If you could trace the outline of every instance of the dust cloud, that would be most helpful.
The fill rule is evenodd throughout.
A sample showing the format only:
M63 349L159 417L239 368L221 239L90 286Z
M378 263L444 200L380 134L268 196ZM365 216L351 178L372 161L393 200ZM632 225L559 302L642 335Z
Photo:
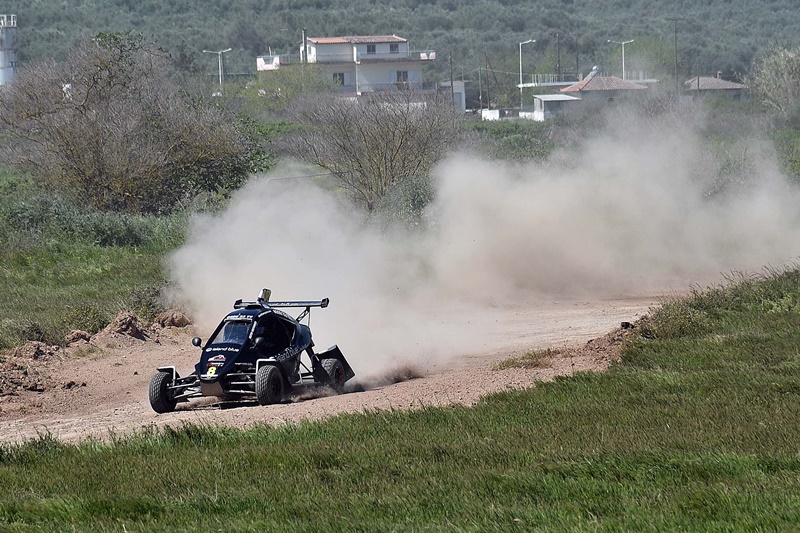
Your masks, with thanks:
M447 159L436 170L437 196L426 212L424 229L378 228L347 202L304 179L273 179L312 173L306 168L283 167L268 175L255 177L235 197L225 213L196 219L186 244L169 259L172 280L206 336L237 298L255 299L262 286L272 288L274 300L332 299L329 309L312 311L311 323L318 349L337 342L360 376L376 375L407 364L430 367L458 354L488 347L497 324L495 310L510 301L562 298L610 297L623 294L677 290L720 281L720 273L757 270L794 261L800 242L800 193L777 169L770 145L755 139L742 146L742 153L714 153L684 124L664 128L627 122L570 150L557 153L546 163L506 164L461 154ZM731 159L738 162L733 171L726 168Z

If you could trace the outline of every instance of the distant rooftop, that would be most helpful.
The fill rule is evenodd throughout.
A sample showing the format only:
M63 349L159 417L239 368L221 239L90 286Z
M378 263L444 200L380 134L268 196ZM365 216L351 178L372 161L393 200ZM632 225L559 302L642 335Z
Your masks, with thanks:
M695 77L684 82L684 86L685 90L738 90L748 89L745 85L725 80L715 77L707 77L699 76L699 86L698 83L698 77Z
M646 86L635 83L612 76L587 76L584 80L567 87L561 89L560 92L564 93L577 92L606 91L631 90L640 90L647 89Z
M537 99L544 101L572 101L579 100L581 99L574 96L564 94L541 94L532 96Z
M390 43L404 43L408 40L394 35L380 35L378 36L353 36L331 37L320 37L308 38L308 41L317 44L367 44Z

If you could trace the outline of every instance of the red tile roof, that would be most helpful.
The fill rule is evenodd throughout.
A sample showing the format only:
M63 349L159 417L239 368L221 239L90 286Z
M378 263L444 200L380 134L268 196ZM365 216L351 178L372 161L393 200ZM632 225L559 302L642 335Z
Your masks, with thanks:
M700 76L699 90L738 90L747 89L747 86L737 83L728 81L714 77L704 77ZM698 78L694 77L684 83L684 88L687 90L698 90Z
M308 38L308 41L317 44L365 44L388 43L404 43L408 40L394 35L381 35L379 36L353 36L331 37L322 37Z
M582 81L562 89L559 91L565 93L576 92L605 91L636 90L646 89L648 87L612 76L594 76L587 77Z

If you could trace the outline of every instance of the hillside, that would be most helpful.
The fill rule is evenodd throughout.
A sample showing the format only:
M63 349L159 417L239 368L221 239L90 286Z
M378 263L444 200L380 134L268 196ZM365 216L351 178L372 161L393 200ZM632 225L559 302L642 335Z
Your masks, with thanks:
M772 42L784 44L799 40L800 12L791 0L708 0L701 2L670 0L655 3L644 0L542 0L534 3L517 0L486 0L464 3L447 0L400 0L389 4L372 0L332 1L307 0L247 1L231 3L210 0L165 2L120 0L97 2L67 0L60 2L33 1L18 9L20 63L51 57L61 58L80 36L91 36L101 31L136 31L154 40L201 72L216 73L217 57L201 51L234 48L226 57L228 74L254 72L256 56L270 53L296 53L303 27L313 36L394 33L409 39L414 49L436 49L441 57L431 77L450 75L447 54L451 51L454 76L477 81L478 72L488 61L499 84L513 82L519 71L518 42L533 38L538 43L525 51L525 72L554 72L558 58L563 72L588 71L596 63L613 72L620 62L621 48L606 41L636 40L626 48L627 70L644 70L661 78L674 75L673 23L668 18L681 17L677 24L679 77L689 78L699 72L733 77L746 72L754 56Z

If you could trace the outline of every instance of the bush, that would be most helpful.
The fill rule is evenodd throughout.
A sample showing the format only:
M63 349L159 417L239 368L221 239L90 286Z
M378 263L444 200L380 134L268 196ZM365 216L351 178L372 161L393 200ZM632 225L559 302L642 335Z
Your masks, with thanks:
M395 183L381 200L377 210L378 217L389 223L399 223L409 226L418 226L423 220L423 213L426 206L434 199L435 191L431 178L424 176L413 176Z
M511 160L544 160L551 154L555 147L553 136L554 127L563 121L557 119L546 123L542 123L525 120L505 120L493 122L476 122L472 126L482 139L482 151L492 158Z
M21 341L36 341L51 345L59 345L63 344L63 339L59 329L50 324L46 325L34 320L30 320L20 325L18 331L18 336Z
M85 305L68 309L64 317L64 326L66 330L73 330L75 329L85 331L91 334L97 333L110 323L110 317L94 306Z
M151 286L132 291L128 298L127 306L136 316L145 321L150 322L154 320L156 316L165 310L161 301L160 288Z
M0 205L0 229L0 242L10 246L24 242L26 248L46 245L50 242L62 241L77 242L104 247L145 246L171 247L181 243L185 233L185 216L177 214L168 216L140 215L99 211L86 207L80 207L51 194L43 192L35 192Z
M665 303L640 323L640 333L642 337L649 339L657 339L662 340L683 338L687 337L694 338L703 336L710 331L712 323L704 312L694 308L691 301L679 299L671 301Z
M258 131L241 122L234 114L214 102L192 95L176 81L173 66L169 55L139 37L126 34L100 34L94 39L85 41L71 50L65 63L46 60L27 66L6 89L0 102L0 125L9 138L3 146L5 159L18 167L30 171L51 187L77 203L106 211L122 211L132 213L161 213L173 211L184 199L202 191L231 190L239 187L249 173L267 166ZM101 224L99 239L108 241Z

